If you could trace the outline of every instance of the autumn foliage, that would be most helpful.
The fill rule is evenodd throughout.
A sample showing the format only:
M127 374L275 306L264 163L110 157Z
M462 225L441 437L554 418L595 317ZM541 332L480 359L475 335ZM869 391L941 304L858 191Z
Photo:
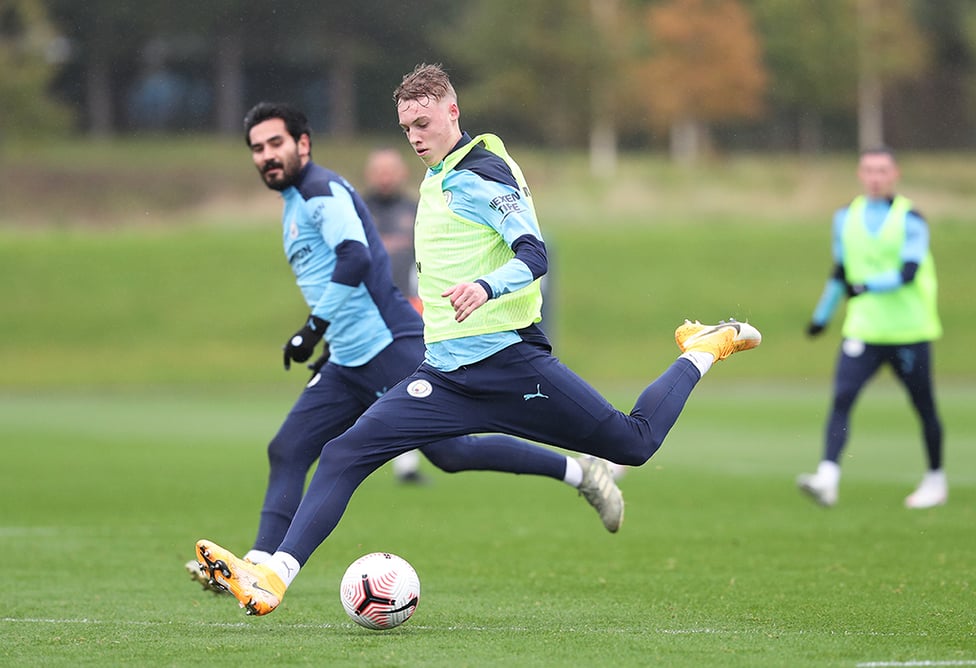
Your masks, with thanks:
M702 122L735 118L753 118L760 114L768 77L762 61L760 42L749 14L738 0L669 0L646 8L641 26L646 35L648 54L632 65L631 94L635 102L645 111L651 126L664 128L678 121L691 119Z

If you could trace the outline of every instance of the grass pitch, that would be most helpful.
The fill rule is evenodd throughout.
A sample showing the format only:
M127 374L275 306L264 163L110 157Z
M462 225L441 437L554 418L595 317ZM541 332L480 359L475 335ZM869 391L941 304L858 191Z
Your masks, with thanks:
M208 537L243 552L253 538L266 472L263 449L291 401L280 393L143 392L4 396L0 402L0 438L7 445L0 480L6 604L0 620L0 658L5 665L238 665L242 664L432 666L518 665L819 666L916 665L912 661L976 663L976 600L972 564L976 518L976 455L960 445L976 437L972 390L954 386L941 393L946 421L952 425L949 447L951 502L942 509L908 512L900 504L922 473L921 454L911 417L894 385L882 381L859 407L839 507L824 511L800 497L791 480L816 462L826 387L749 384L733 393L709 376L697 390L662 452L621 480L628 506L621 533L608 535L585 502L557 481L482 473L434 475L434 484L420 488L399 486L388 469L379 470L357 493L338 529L313 557L278 610L264 618L246 617L233 600L203 592L181 570L197 538ZM370 632L348 621L338 600L338 582L347 564L363 553L392 550L411 561L422 578L422 598L415 617L393 632ZM632 395L631 388L614 388L622 404Z
M182 571L203 536L240 552L250 547L266 479L265 447L298 392L305 375L280 371L280 346L306 313L281 254L277 202L260 188L241 146L189 141L36 147L0 156L0 175L8 186L0 219L0 546L4 554L0 665L32 665L637 666L845 666L976 665L976 536L976 453L966 445L976 440L976 356L972 356L972 161L965 156L910 156L902 159L907 191L931 218L946 336L935 347L937 391L946 428L951 501L945 508L909 512L900 505L923 473L918 425L888 373L874 381L856 408L838 508L824 510L801 498L792 481L818 459L838 327L816 342L801 335L829 268L829 215L855 188L852 157L771 160L745 157L686 170L634 155L613 183L594 183L581 156L525 155L555 272L550 328L561 358L623 408L676 354L670 335L683 318L749 317L764 333L763 347L717 365L701 384L661 452L621 482L628 505L622 532L608 535L586 503L560 482L484 473L440 475L426 488L400 487L385 468L359 489L338 529L313 557L278 611L265 618L246 618L233 601L202 592ZM353 558L381 549L410 559L423 583L415 618L391 632L370 632L348 621L337 598L339 578ZM316 155L352 177L365 150L322 143Z

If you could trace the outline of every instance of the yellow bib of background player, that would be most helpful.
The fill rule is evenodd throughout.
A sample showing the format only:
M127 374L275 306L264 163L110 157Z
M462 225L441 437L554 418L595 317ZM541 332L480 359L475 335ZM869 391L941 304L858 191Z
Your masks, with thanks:
M514 254L501 235L487 225L463 218L451 211L443 185L444 179L470 151L479 144L500 157L508 164L521 190L519 194L534 211L528 188L520 168L507 153L501 140L496 135L484 134L447 156L440 171L428 175L421 185L415 232L415 246L418 271L418 291L423 304L424 336L427 343L482 334L515 330L541 320L542 297L538 279L524 289L489 300L461 323L456 322L454 310L447 298L441 296L450 286L476 280L499 268L512 259Z
M942 330L937 310L937 282L932 254L928 252L920 265L912 282L887 292L867 292L848 301L846 316L842 332L845 337L875 344L906 344L935 340L941 336ZM862 196L855 199L848 208L842 234L844 250L844 264L847 281L852 284L862 284L872 277L891 270L900 271L902 264L901 253L905 238L906 216L912 207L912 201L900 196L895 197L877 237L870 235L865 224L866 199Z

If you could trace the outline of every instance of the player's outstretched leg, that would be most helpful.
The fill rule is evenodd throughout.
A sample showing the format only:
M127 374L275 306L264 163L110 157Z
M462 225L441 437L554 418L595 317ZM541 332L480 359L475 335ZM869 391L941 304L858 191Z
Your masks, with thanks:
M682 353L693 351L707 352L713 354L716 361L723 360L734 353L756 348L762 341L761 333L753 326L730 319L714 325L704 325L698 321L692 322L688 320L675 330L675 340Z
M199 540L196 545L197 559L212 583L229 591L239 602L249 615L264 615L270 613L279 605L287 587L280 577L267 565L251 563L237 557L227 550L207 540Z
M610 468L606 461L593 457L585 456L577 459L583 473L583 477L578 489L580 494L596 509L606 529L613 533L619 530L623 520L624 510L624 503L621 491L617 486Z

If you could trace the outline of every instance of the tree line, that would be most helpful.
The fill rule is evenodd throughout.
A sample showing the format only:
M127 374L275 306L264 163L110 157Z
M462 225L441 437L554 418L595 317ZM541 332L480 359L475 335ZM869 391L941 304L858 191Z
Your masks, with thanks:
M61 129L100 136L143 131L240 133L244 110L259 99L289 100L306 108L318 133L341 136L393 130L392 89L416 62L444 62L457 83L467 124L553 147L590 147L595 165L612 164L617 147L664 147L677 159L691 159L705 151L745 149L814 152L883 143L914 149L972 148L976 140L976 0L448 0L332 0L316 3L290 0L2 0L0 18L0 138Z

